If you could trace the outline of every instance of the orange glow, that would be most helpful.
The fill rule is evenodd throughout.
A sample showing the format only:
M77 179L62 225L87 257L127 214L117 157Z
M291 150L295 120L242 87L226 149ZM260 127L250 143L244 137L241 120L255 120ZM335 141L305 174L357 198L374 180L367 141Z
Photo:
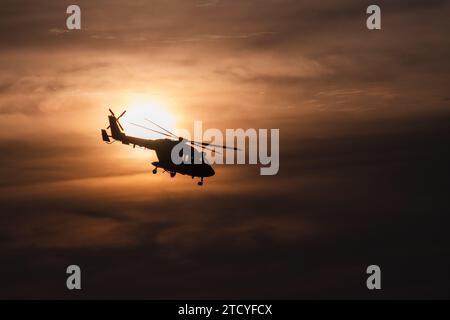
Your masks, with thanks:
M163 135L132 125L131 123L135 123L158 131L163 131L144 119L148 119L154 122L172 132L175 130L175 123L176 123L174 115L170 112L168 107L161 100L151 97L144 96L134 99L127 108L127 113L122 117L121 122L127 135L138 137L154 139L165 138Z

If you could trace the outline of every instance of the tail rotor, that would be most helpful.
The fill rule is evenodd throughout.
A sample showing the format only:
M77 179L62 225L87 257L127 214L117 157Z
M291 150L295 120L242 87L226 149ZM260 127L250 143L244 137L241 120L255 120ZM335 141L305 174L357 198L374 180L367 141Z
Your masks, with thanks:
M114 113L110 108L109 110L111 114L115 119L116 122L122 131L124 131L123 127L122 126L119 121L119 120L126 112L126 110L121 113L117 118ZM105 129L109 129L110 128L110 124L109 126Z

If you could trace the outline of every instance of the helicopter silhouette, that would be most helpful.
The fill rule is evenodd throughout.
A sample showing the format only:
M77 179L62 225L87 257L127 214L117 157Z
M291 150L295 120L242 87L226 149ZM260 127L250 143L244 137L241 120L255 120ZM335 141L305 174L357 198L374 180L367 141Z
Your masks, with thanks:
M204 178L214 176L216 172L208 162L203 149L209 150L213 152L218 152L207 147L216 147L226 149L240 150L238 148L234 148L203 142L185 139L176 135L152 121L148 119L144 119L164 131L164 132L156 130L134 123L129 124L169 137L162 139L147 139L126 135L122 126L118 120L126 113L126 109L117 118L113 111L109 108L110 115L108 115L109 126L105 129L101 129L102 140L109 144L119 141L126 145L133 145L133 149L137 146L156 151L158 161L151 162L154 167L151 173L156 174L159 167L165 172L169 172L172 179L178 173L182 175L201 178L197 185L202 186ZM171 155L173 147L181 143L188 144L190 153L183 155L185 148L181 148L180 155L184 161L180 164L175 164L172 160ZM202 148L201 152L195 148ZM106 131L110 128L110 134Z

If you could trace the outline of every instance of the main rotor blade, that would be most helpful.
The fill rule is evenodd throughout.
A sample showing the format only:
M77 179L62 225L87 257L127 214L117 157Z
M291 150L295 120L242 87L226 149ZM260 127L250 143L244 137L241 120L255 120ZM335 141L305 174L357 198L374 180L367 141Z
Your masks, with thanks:
M115 117L115 116L114 112L110 109L109 108L110 113Z
M118 120L116 118L116 122L121 129L123 132L124 130L124 129Z
M170 134L175 138L179 139L180 138L168 130L159 125L152 121L146 118L145 119L145 120L160 128L161 129Z
M240 151L240 149L236 147L231 147L220 145L208 143L204 142L192 141L190 142L193 143L198 144L204 146L216 147L224 149L228 149L233 150Z
M202 145L198 145L194 143L199 143L194 141L193 142L189 142L193 145L199 147L203 149L210 150L208 151L214 152L219 154L223 154L221 152L217 151L214 149L212 149Z
M132 123L130 121L130 125L131 124L138 127L154 132L168 137L173 138L173 137L165 133L149 128L138 124Z

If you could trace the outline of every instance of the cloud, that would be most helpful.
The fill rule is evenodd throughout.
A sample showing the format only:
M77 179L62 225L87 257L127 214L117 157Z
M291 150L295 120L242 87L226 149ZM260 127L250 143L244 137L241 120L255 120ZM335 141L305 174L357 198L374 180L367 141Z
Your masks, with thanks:
M195 5L198 7L206 7L215 6L219 4L220 0L207 0L205 1L196 1L199 2Z
M68 264L80 264L88 289L80 295L87 298L327 298L370 297L361 282L366 266L375 262L381 265L388 284L381 297L448 297L448 283L440 276L448 271L448 207L449 174L448 53L447 16L449 1L381 2L383 17L381 32L373 33L364 28L366 2L342 1L162 1L125 3L121 1L80 1L83 17L81 33L64 32L65 5L55 1L20 1L5 1L0 12L0 69L0 177L0 264L5 267L0 296L6 298L67 298L60 281ZM107 109L128 106L135 96L158 96L180 119L180 124L202 119L207 127L280 128L280 175L262 178L254 166L216 166L217 175L199 189L190 178L150 174L152 153L143 153L120 144L103 145L98 129L105 127Z
M86 269L90 283L89 297L124 297L130 294L139 297L184 297L199 298L209 293L209 297L354 297L364 295L358 284L365 263L376 261L396 274L386 296L420 296L420 291L405 291L402 282L415 273L432 274L421 262L428 258L444 267L447 262L440 253L446 251L445 215L449 173L446 169L450 156L445 150L448 141L448 115L433 117L373 121L333 120L339 129L345 124L348 130L337 135L329 128L322 139L302 138L284 135L281 158L282 168L280 175L269 181L260 176L253 176L249 185L250 168L217 168L219 177L200 193L189 179L173 180L167 177L156 177L147 173L136 176L94 178L64 181L38 187L18 186L22 192L4 193L0 200L1 212L9 217L1 226L3 257L14 260L20 271L27 263L18 253L23 252L32 257L38 254L45 257L56 256L61 262L50 262L32 272L37 278L12 278L5 283L3 296L63 297L65 293L55 287L41 294L20 289L26 279L37 287L39 274L52 284L58 282L51 274L63 265L75 260ZM418 282L417 287L433 284L435 290L429 294L442 296L444 287L438 278L431 276ZM41 158L50 152L36 148L23 151ZM265 292L257 280L263 276L271 290ZM197 285L212 277L219 286ZM109 285L111 277L123 279L117 287ZM234 289L226 284L232 274L237 283ZM405 270L400 268L405 258L410 262ZM138 284L136 279L143 277L147 280ZM222 170L237 171L231 176Z

